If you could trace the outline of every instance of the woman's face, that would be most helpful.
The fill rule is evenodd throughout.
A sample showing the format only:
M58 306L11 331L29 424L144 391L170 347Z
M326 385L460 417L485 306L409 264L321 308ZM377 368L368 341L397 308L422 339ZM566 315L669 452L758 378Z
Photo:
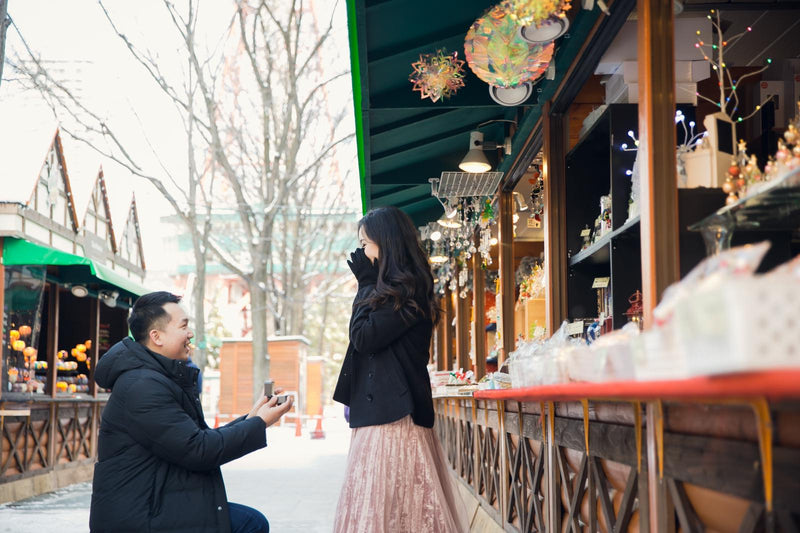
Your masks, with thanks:
M358 232L359 241L361 246L364 250L366 256L372 261L374 261L379 258L379 249L378 245L369 238L364 230L363 225Z

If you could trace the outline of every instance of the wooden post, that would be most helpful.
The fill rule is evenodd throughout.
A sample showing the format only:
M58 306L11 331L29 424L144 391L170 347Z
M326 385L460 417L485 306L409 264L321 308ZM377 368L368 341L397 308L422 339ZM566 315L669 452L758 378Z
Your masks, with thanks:
M5 306L4 301L5 279L5 274L4 265L1 259L0 262L0 324L4 323L5 319L4 312ZM4 346L6 342L5 339L5 327L0 327L0 347ZM5 376L5 372L3 369L3 357L0 357L0 376ZM2 237L0 237L0 259L2 258L2 252L4 245L4 241ZM0 377L0 384L4 383L4 379ZM0 349L0 354L3 352Z
M473 255L472 269L473 275L473 312L474 318L472 325L475 359L475 377L477 381L485 375L486 361L485 307L485 276L480 255ZM476 248L479 243L479 236L475 235Z
M501 303L499 328L501 332L502 346L498 358L498 368L502 367L503 362L514 349L515 345L514 324L514 305L515 293L513 243L513 201L512 192L502 190L499 194L499 222L498 226L499 240L499 272Z
M446 318L443 313L434 331L436 340L436 367L438 371L446 370L446 359L445 336Z
M454 365L454 360L453 356L455 345L453 328L452 324L454 316L453 301L453 296L449 288L445 289L444 322L444 348L443 352L444 366L444 370L452 370Z
M638 0L639 159L641 176L641 232L642 288L644 304L644 325L649 328L653 323L652 312L667 286L679 279L678 216L678 205L675 148L676 140L674 117L675 112L674 73L674 23L672 3L659 0Z
M89 317L89 338L93 344L89 352L90 368L89 394L94 397L97 398L97 386L95 381L94 374L98 361L98 347L100 316L100 299L95 299L91 307Z
M472 369L470 358L469 329L470 322L469 309L469 302L468 298L460 298L459 291L455 293L456 306L455 304L456 326L455 346L456 348L456 367L466 371Z
M49 294L47 314L48 312L48 325L46 355L46 360L48 365L47 372L47 378L45 394L51 397L55 397L56 393L57 370L58 356L57 358L59 329L60 301L60 288L54 282L48 285Z
M544 231L545 265L547 276L547 285L545 289L547 334L552 335L567 317L567 260L566 237L566 160L567 140L566 119L563 114L551 114L551 102L547 101L543 110L543 173L545 206L544 211Z

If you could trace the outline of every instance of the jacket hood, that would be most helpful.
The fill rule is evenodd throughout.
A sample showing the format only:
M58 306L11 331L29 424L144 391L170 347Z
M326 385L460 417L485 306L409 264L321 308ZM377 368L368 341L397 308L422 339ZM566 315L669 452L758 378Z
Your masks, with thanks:
M142 368L148 368L169 376L178 374L178 366L185 363L164 357L149 350L144 346L130 338L126 337L108 350L100 359L96 367L95 376L96 383L103 388L112 389L115 382L126 371Z

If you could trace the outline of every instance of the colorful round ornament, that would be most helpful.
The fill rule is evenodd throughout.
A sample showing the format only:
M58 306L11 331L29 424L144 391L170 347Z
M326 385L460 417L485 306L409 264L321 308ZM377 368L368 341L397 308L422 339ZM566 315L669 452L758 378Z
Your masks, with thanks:
M467 33L464 46L467 63L476 76L490 85L503 88L512 88L537 79L544 74L553 56L554 44L550 43L545 45L529 43L519 35L518 24L508 16L499 6L495 6L474 22Z
M506 14L519 25L524 26L538 26L543 22L554 16L564 16L564 13L570 9L570 0L504 0L499 4Z

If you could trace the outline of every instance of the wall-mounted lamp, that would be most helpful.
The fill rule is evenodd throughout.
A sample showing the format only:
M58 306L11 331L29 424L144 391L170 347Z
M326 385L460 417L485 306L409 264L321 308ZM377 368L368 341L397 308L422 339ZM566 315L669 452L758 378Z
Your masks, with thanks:
M511 154L511 140L508 136L502 145L492 141L484 141L484 136L482 132L473 130L470 134L469 150L465 156L459 164L459 168L465 172L472 173L482 173L491 171L491 165L483 152L486 151L496 150L502 147L506 155ZM477 126L479 127L490 122Z
M116 307L117 303L117 299L120 293L116 291L100 291L98 295L101 301L107 306L112 308Z
M472 173L483 173L491 170L491 165L483 152L484 148L484 136L482 132L476 131L470 132L469 150L465 156L459 164L459 168L465 172Z
M515 199L517 210L519 212L523 212L529 209L529 206L525 200L523 194L515 190L513 194Z

